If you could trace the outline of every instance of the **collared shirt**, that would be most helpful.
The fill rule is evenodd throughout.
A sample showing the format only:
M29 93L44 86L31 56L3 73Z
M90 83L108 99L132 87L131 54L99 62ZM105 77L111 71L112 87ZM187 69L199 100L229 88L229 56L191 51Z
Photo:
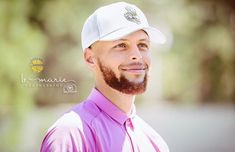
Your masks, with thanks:
M110 101L96 89L94 88L86 100L74 107L55 122L55 124L50 127L42 143L41 148L41 152L169 152L168 146L159 134L154 131L149 125L136 115L135 111L135 107L133 104L132 114L129 116L122 111Z

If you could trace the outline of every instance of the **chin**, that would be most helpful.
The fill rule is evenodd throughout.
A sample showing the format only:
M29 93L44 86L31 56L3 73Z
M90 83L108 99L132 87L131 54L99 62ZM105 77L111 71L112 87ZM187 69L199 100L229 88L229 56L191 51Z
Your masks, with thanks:
M142 83L144 82L144 78L137 78L139 79L135 78L137 79L128 79L130 82L135 83L137 84Z
M145 75L136 75L132 76L128 75L123 76L130 82L135 83L143 83L145 80Z

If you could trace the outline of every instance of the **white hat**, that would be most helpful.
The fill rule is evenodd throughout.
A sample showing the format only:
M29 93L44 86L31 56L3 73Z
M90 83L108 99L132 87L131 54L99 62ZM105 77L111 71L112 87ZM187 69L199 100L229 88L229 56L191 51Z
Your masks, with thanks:
M139 30L142 29L148 33L151 42L160 43L158 44L163 44L166 40L165 36L157 29L149 26L148 22L144 14L139 8L134 5L123 2L119 2L108 5L99 8L90 16L88 18L84 24L81 35L82 45L83 50L84 50L90 46L95 42L99 40L116 40L128 35L131 33Z

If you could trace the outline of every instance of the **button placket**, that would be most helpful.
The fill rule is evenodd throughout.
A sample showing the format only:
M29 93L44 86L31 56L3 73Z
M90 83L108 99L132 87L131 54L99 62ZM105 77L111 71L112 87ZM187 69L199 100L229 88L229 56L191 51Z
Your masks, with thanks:
M138 149L136 138L134 132L134 126L130 118L128 118L125 123L125 127L128 135L130 139L132 146L134 152L138 152L139 151L139 147Z

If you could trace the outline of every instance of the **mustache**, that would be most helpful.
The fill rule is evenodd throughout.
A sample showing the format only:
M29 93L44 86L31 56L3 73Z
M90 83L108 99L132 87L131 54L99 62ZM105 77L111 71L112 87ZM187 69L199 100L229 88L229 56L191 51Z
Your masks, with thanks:
M122 65L120 65L119 68L122 69L127 69L125 68L129 69L133 68L148 69L149 68L148 64L139 62L133 62L128 64Z

